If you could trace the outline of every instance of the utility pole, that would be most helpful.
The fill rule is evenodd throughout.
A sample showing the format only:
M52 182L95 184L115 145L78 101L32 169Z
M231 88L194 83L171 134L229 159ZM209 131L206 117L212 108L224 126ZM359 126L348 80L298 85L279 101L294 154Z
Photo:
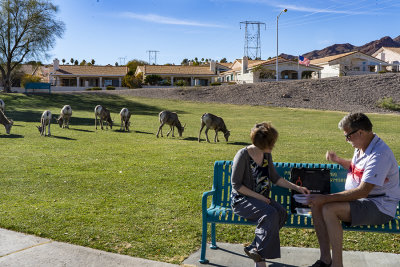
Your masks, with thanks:
M261 51L260 30L260 26L263 25L266 29L266 24L262 22L254 21L244 21L240 22L240 29L242 24L246 25L245 26L245 37L244 52L244 56L248 57L250 59L261 59Z
M152 63L152 61L155 66L157 63L157 53L161 52L160 51L152 50L148 50L145 52L149 53L149 65L153 64Z

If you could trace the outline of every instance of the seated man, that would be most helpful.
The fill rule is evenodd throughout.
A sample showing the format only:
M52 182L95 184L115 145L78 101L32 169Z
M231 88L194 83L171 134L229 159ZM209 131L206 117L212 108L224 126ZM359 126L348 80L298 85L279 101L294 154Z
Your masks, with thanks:
M326 195L311 195L309 201L312 211L313 220L320 247L320 259L313 266L330 266L334 267L343 266L342 253L343 230L341 225L342 221L352 226L361 225L378 225L386 223L394 217L400 197L399 176L398 164L391 149L372 131L372 124L367 116L361 113L352 113L345 116L338 125L343 132L346 139L355 149L353 158L349 160L338 157L335 152L329 150L326 154L327 160L337 163L349 170L345 185L345 191ZM332 257L330 252L332 246Z

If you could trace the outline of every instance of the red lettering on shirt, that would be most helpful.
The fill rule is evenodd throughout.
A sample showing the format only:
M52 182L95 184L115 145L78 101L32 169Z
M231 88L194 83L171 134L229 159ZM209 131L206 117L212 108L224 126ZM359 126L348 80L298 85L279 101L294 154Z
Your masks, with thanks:
M349 170L350 174L351 172L352 178L355 182L360 183L364 172L364 169L359 169L352 161Z

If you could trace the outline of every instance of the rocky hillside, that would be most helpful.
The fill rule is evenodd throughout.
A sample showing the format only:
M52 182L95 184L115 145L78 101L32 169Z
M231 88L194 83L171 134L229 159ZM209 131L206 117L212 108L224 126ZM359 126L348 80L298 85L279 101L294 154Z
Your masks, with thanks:
M232 85L201 87L163 88L148 88L113 91L107 92L114 94L126 94L134 96L183 100L206 102L215 102L237 104L259 105L270 106L314 109L353 112L380 112L378 113L390 112L376 106L377 101L385 97L392 97L396 103L400 103L400 74L392 73L386 74L377 74L331 78L315 80L297 80L237 85Z
M378 40L372 41L368 43L361 46L355 46L351 44L347 43L343 44L335 44L331 46L325 48L321 50L316 50L303 54L304 57L311 59L315 59L338 54L345 53L353 51L359 51L369 55L371 55L375 52L380 48L384 46L385 47L400 47L400 36L392 39L389 35Z

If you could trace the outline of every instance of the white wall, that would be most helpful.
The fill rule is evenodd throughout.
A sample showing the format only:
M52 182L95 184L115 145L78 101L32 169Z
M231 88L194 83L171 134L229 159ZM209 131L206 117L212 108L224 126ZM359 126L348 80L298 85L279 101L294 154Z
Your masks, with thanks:
M321 78L336 77L338 77L340 73L340 65L332 65L324 64L326 65L321 65L319 66L324 68L321 71Z

